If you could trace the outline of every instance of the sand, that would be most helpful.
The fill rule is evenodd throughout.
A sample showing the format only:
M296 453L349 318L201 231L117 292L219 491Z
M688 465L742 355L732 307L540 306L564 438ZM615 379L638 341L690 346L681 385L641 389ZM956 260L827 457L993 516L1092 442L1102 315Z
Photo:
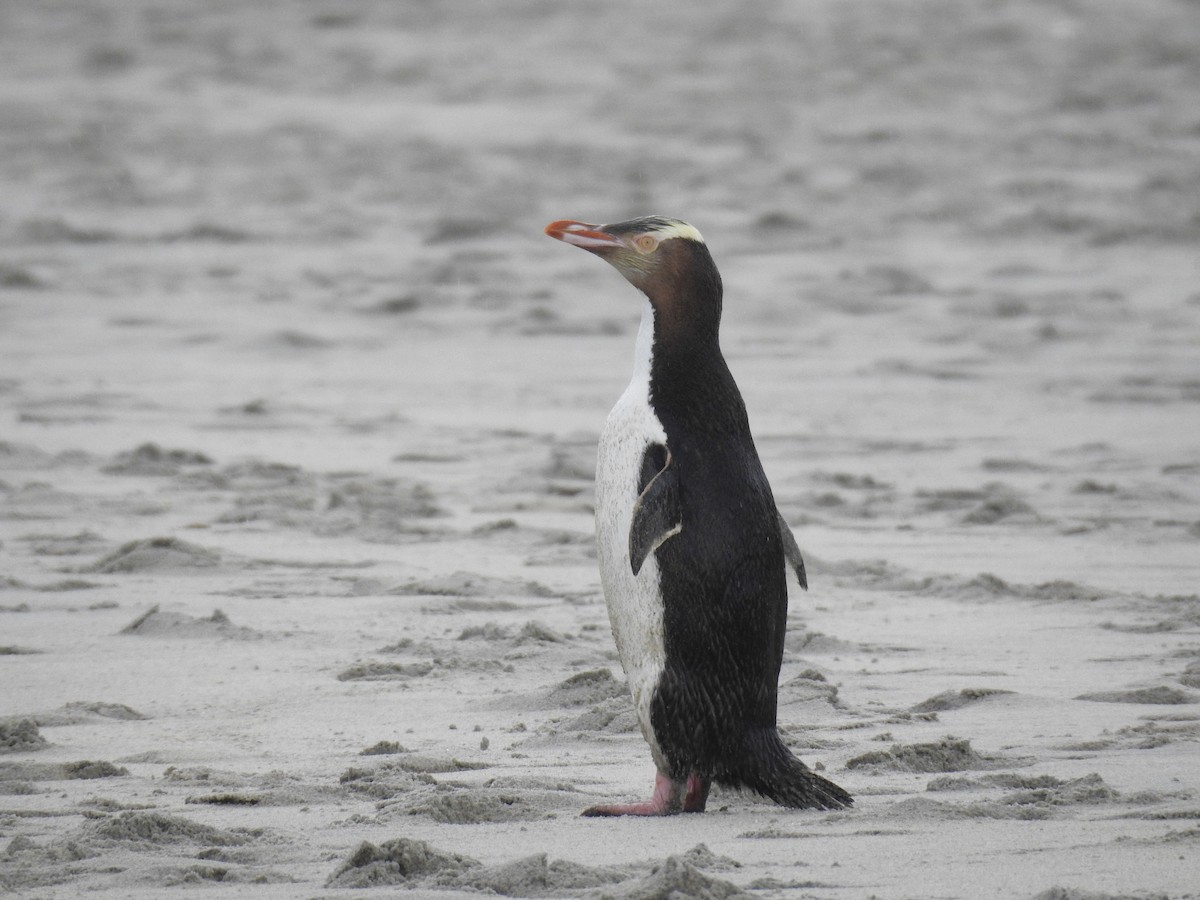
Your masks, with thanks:
M1200 7L1188 0L1008 2L837 0L700 8L684 3L201 3L6 3L0 16L0 889L24 897L516 897L1103 898L1200 897ZM793 589L779 721L795 752L856 795L850 812L788 811L738 793L715 791L709 814L650 821L580 819L588 804L647 796L654 772L627 699L597 582L591 515L595 437L628 376L639 301L612 270L540 234L552 218L610 221L650 212L682 216L703 230L727 283L723 340L777 498L807 557L810 592Z

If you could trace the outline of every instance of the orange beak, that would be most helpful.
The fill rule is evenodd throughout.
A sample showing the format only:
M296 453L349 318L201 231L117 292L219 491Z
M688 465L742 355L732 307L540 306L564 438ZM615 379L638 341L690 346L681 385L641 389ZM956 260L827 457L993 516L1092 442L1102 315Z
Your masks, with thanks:
M590 251L626 249L625 244L616 237L602 230L603 226L568 220L558 220L546 226L545 232L548 236Z

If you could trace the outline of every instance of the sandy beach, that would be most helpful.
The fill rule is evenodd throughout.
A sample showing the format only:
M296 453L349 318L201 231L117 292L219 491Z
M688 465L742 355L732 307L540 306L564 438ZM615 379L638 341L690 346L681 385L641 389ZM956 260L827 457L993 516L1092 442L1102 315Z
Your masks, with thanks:
M1196 1L831 0L703 9L684 3L214 2L54 1L0 7L0 894L34 898L518 897L1114 900L1200 897L1200 9ZM684 218L702 230L726 283L722 340L780 508L807 557L810 591L792 590L778 721L795 754L856 796L847 812L792 811L717 788L705 814L643 820L579 818L589 804L647 797L655 773L624 685L598 580L592 513L596 436L630 372L640 299L611 269L542 235L553 218L608 222L652 212Z

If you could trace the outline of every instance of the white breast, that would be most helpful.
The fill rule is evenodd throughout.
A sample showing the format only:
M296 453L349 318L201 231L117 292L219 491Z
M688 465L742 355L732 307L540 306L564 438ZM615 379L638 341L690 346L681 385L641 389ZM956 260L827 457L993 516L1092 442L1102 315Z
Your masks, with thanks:
M644 451L650 443L666 443L666 435L649 402L650 363L653 337L653 312L647 300L638 336L633 378L607 418L599 440L596 492L596 532L600 574L616 645L631 691L642 730L661 769L664 764L650 725L650 702L664 667L663 614L658 567L652 553L636 577L631 573L628 540Z

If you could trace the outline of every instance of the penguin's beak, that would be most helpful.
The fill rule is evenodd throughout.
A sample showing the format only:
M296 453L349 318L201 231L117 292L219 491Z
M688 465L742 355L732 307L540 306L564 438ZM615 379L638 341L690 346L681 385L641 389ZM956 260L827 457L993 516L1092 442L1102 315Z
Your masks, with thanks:
M569 220L558 220L546 226L545 232L548 236L595 253L603 253L608 251L627 250L626 245L617 237L603 230L603 226Z

